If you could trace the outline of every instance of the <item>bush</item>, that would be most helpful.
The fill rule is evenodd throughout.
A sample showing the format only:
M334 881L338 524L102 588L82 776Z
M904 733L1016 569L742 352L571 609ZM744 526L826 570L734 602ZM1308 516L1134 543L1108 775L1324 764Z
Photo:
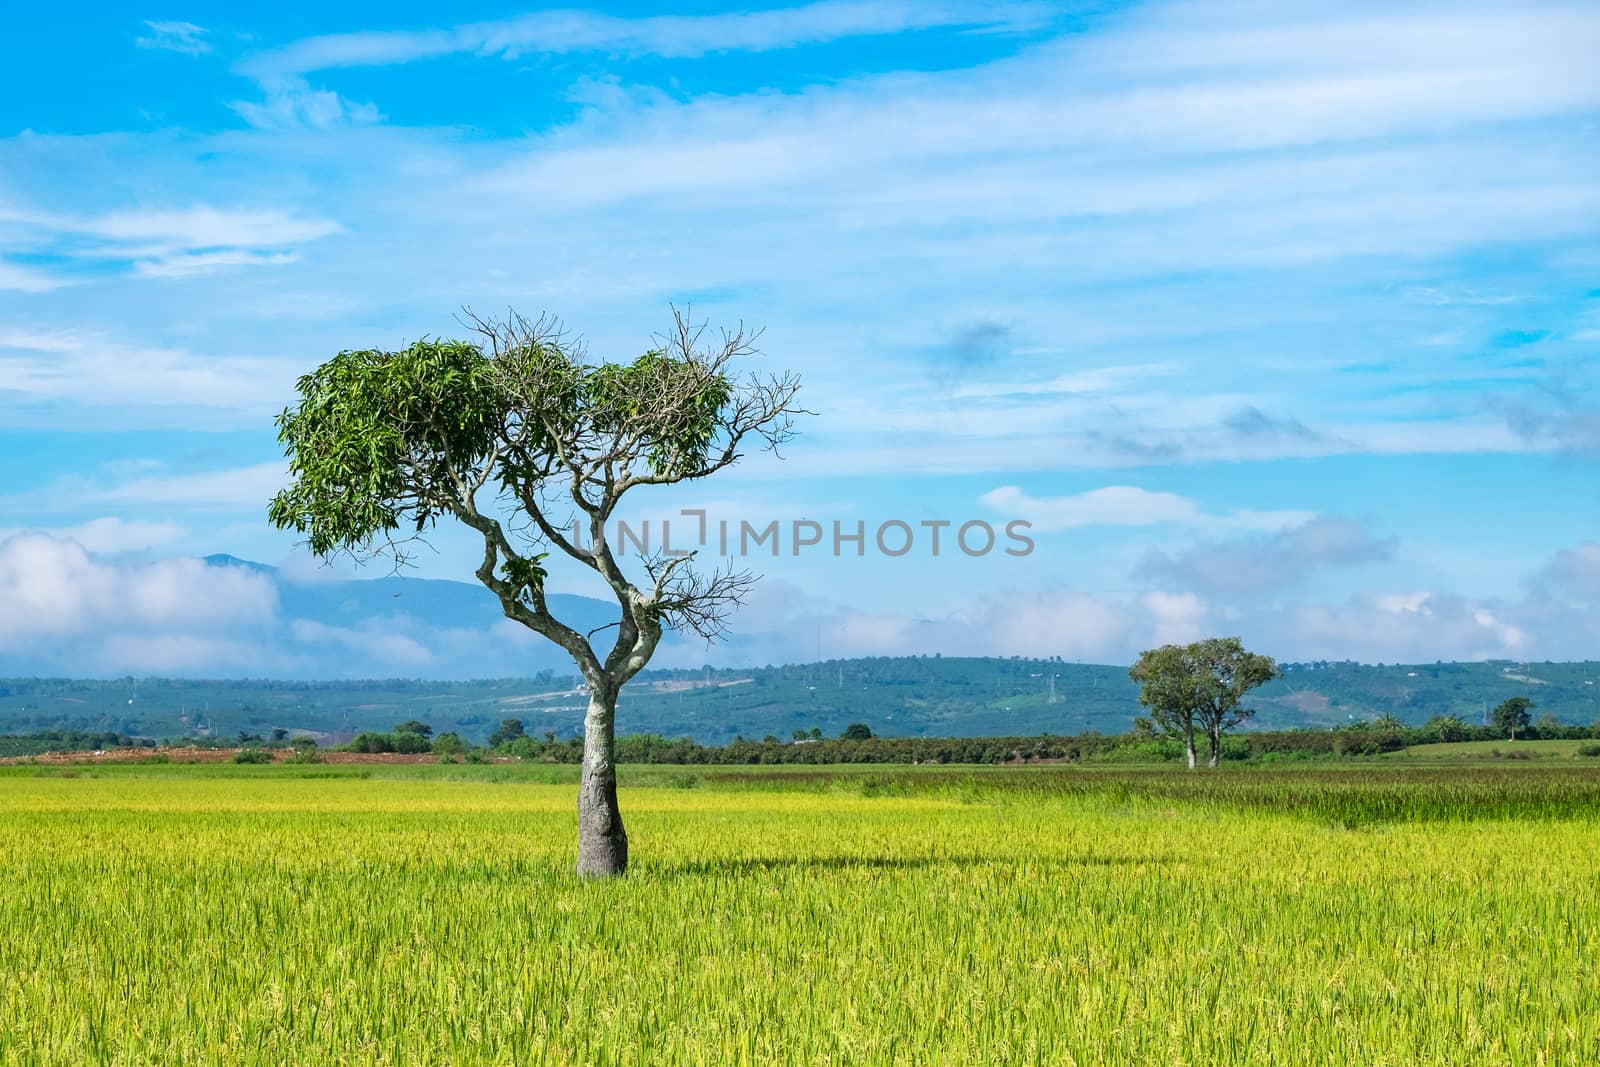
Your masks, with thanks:
M232 762L236 764L265 764L275 762L274 754L270 749L255 747L242 749L232 757Z
M1577 750L1577 755L1585 757L1600 757L1600 743L1594 744L1587 744L1579 746Z
M488 762L488 758L484 750L480 748L474 748L467 751L464 758L466 762L472 764L483 764Z

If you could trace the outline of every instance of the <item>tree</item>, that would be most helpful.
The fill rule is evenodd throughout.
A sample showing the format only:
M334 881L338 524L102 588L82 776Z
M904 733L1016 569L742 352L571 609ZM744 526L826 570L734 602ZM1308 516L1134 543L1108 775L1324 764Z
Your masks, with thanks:
M840 735L842 740L853 741L863 741L872 739L873 733L868 725L861 723L850 723Z
M497 748L503 744L526 736L524 724L521 719L503 719L499 725L489 736L487 745L491 748Z
M1537 705L1527 697L1518 696L1509 698L1499 704L1493 711L1493 720L1496 727L1507 733L1510 739L1515 741L1518 729L1526 730L1531 721L1531 710Z
M1138 701L1150 710L1151 729L1184 741L1189 769L1196 768L1196 730L1203 732L1208 739L1208 765L1215 768L1220 758L1222 733L1249 719L1255 712L1239 705L1245 693L1278 675L1278 668L1272 658L1245 651L1238 637L1210 639L1182 646L1168 645L1143 652L1128 674L1142 686Z
M1539 717L1537 721L1533 724L1538 736L1545 738L1559 738L1563 730L1563 724L1557 715L1547 712Z
M432 737L433 730L431 725L413 719L397 724L394 728L394 732L415 734L424 738Z
M1468 725L1457 715L1435 715L1422 727L1427 734L1442 742L1458 742L1465 739Z
M708 571L696 567L694 553L642 552L631 578L605 535L620 502L633 489L702 479L736 462L750 444L773 448L790 438L799 382L793 375L736 377L734 363L756 349L743 328L714 340L682 313L661 343L629 363L596 363L549 319L485 319L466 313L473 340L422 340L399 351L343 351L298 381L299 402L277 418L292 482L270 502L269 518L276 526L303 533L313 554L391 555L399 567L407 560L407 546L444 518L453 518L481 537L483 555L475 575L497 598L505 615L565 649L588 687L579 806L578 872L585 876L612 876L627 869L627 839L616 797L615 710L620 689L648 663L666 629L718 639L756 577L731 565ZM545 583L552 556L601 580L618 601L617 621L584 634L554 616L546 597ZM591 642L612 630L608 648Z

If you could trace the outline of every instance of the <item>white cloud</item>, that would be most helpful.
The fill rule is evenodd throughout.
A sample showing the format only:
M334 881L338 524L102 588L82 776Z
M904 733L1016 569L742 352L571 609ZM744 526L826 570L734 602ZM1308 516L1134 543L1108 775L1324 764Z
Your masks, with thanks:
M1150 491L1134 486L1110 486L1078 494L1056 497L1035 497L1016 486L1003 486L986 493L979 499L994 511L1031 521L1037 531L1050 532L1093 526L1139 526L1176 525L1194 528L1276 530L1310 520L1312 514L1299 511L1263 511L1235 510L1220 514L1207 512L1194 500L1175 493Z
M180 348L156 348L130 345L104 333L73 329L33 330L0 328L0 395L9 394L30 404L69 402L87 407L127 409L134 407L213 409L267 413L280 407L290 394L300 366L285 360L200 355Z
M434 665L434 654L415 637L395 630L391 620L377 619L364 620L357 627L337 627L306 619L295 619L290 624L291 637L297 643L314 646L320 655L336 649L359 656L363 662L386 666L390 669L401 668L407 676L424 676Z
M580 11L548 11L500 20L465 24L443 30L347 33L312 37L254 56L240 65L241 72L263 81L342 67L388 65L460 53L515 58L529 54L592 51L689 59L724 51L765 51L859 36L894 34L940 28L1002 30L1031 28L1050 18L1048 6L1036 3L908 2L904 0L824 0L798 7L697 16L656 16L628 19Z
M67 284L65 280L37 270L18 266L0 259L0 290L8 290L29 293L45 292L62 287Z
M268 579L239 569L211 567L195 559L171 559L150 563L109 563L95 559L81 544L41 534L21 534L0 542L0 599L8 608L0 617L0 653L8 658L33 657L80 674L107 671L189 669L203 666L245 672L258 664L264 638L275 623L278 595Z
M993 31L1029 29L1047 20L1049 11L1043 4L912 3L905 0L824 0L801 7L699 16L652 16L630 19L579 11L549 11L437 30L359 32L311 37L252 56L237 68L260 85L262 101L235 101L230 106L251 125L265 130L326 129L379 122L382 116L374 103L355 103L334 91L312 85L304 75L341 68L398 64L462 53L511 59L530 54L592 52L688 59L719 52L771 50L857 37L943 28Z
M352 101L333 91L313 87L300 78L274 80L267 87L262 101L234 101L229 106L254 128L267 131L291 131L299 129L330 130L348 126L370 125L382 121L382 115L375 104Z
M25 532L75 542L91 553L106 554L133 552L168 545L183 538L188 533L185 528L169 522L154 522L109 516L88 521L75 526L30 531L0 529L0 543Z
M288 482L287 468L281 460L242 468L177 475L139 478L110 487L91 491L87 495L88 499L120 504L163 505L223 509L239 507L264 508L269 499Z
M193 56L203 55L211 51L211 45L204 38L208 31L203 27L185 21L156 21L146 20L144 24L149 30L148 35L137 37L135 44L141 48L171 51Z
M95 214L68 214L0 207L0 223L7 223L10 233L0 229L0 251L5 247L67 259L106 264L133 264L141 274L168 276L206 273L244 266L280 265L294 261L288 250L338 233L342 227L328 219L302 216L279 208L219 208L203 203L183 208L152 208ZM0 265L0 288L48 289L65 283L51 275L36 271L18 272L8 286L7 273L18 269Z
M279 266L295 262L298 257L291 253L278 252L274 253L243 250L175 254L156 259L136 261L134 265L137 274L152 277L179 278L212 273L219 270L243 266Z
M1203 542L1175 552L1151 550L1138 568L1138 574L1224 598L1240 598L1275 592L1302 582L1321 569L1346 567L1388 559L1393 554L1395 541L1374 537L1364 524L1334 516L1318 516L1299 524L1280 528L1266 534L1256 533L1221 541Z

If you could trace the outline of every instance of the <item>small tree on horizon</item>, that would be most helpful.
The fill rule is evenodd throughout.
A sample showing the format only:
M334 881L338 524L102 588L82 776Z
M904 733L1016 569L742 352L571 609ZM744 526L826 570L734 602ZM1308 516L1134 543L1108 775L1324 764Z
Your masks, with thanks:
M1526 730L1531 722L1531 710L1537 705L1528 697L1516 696L1501 702L1493 711L1493 720L1497 728L1507 733L1510 740L1515 741L1518 730Z
M695 568L693 554L643 553L632 577L607 541L606 528L623 497L636 488L702 479L738 461L751 443L773 449L790 437L799 381L794 375L735 377L734 362L755 352L754 337L739 329L713 341L685 315L674 311L675 329L632 363L596 363L550 319L528 320L511 311L503 322L465 314L476 341L422 340L398 351L343 351L298 381L299 403L277 419L293 481L270 502L272 524L305 534L313 555L390 553L401 564L406 540L422 536L442 517L454 518L481 537L482 557L475 576L498 598L504 615L562 647L589 686L580 783L578 873L590 877L618 876L628 867L627 839L616 797L615 712L620 689L647 665L667 629L718 639L756 577L731 565L708 572ZM598 577L618 601L618 620L584 634L555 616L546 596L547 565L553 558ZM609 645L591 643L610 631Z
M1208 741L1208 767L1219 766L1222 734L1252 717L1255 710L1239 706L1244 694L1280 674L1272 658L1246 651L1239 637L1209 639L1181 646L1169 644L1143 652L1129 671L1130 678L1141 685L1139 703L1150 709L1149 729L1184 742L1188 767L1192 770L1197 766L1196 732L1203 732Z
M497 748L503 744L526 736L524 722L520 719L511 718L502 720L499 726L488 737L488 747Z

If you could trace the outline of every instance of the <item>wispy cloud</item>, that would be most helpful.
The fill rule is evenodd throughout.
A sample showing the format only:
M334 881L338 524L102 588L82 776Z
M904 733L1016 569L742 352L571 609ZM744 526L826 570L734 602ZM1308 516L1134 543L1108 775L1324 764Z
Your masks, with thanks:
M1345 567L1390 559L1397 543L1392 539L1375 537L1363 524L1335 516L1319 516L1301 524L1265 534L1257 534L1221 541L1206 542L1172 553L1152 549L1138 568L1138 575L1224 599L1245 598L1278 591L1300 583L1322 568Z
M6 262L0 258L0 290L8 290L29 293L45 292L64 286L68 282L43 271Z
M177 347L158 348L131 345L105 333L70 329L40 330L0 329L0 396L8 396L13 404L32 406L68 403L89 407L126 409L140 407L204 409L265 414L282 405L291 390L296 364L284 360L199 354ZM0 425L8 420L0 408Z
M1133 486L1111 486L1067 496L1035 497L1016 486L1003 486L982 495L982 502L995 511L1027 519L1040 531L1059 531L1092 526L1147 526L1170 525L1206 529L1258 529L1275 530L1308 520L1306 512L1233 510L1219 513L1206 511L1196 500L1175 493L1151 491Z
M421 31L375 31L314 36L253 55L239 64L238 71L257 82L263 93L262 101L236 101L231 105L249 124L264 129L331 128L377 122L382 118L376 104L355 102L334 91L311 84L306 75L353 67L385 66L461 54L510 60L532 54L600 53L610 55L692 59L723 52L762 52L844 39L942 29L994 32L1030 30L1051 20L1052 8L1042 3L907 2L903 0L822 0L799 7L693 16L667 15L625 18L574 10L544 11L510 18Z
M0 222L10 234L0 230L0 250L6 247L55 260L131 266L140 273L155 276L203 274L246 266L277 265L293 261L287 250L338 233L341 227L331 220L305 216L277 208L222 209L204 203L182 208L159 208L76 215L0 206ZM36 270L32 284L42 289L61 284L62 280ZM0 288L6 287L4 267L0 264ZM23 275L18 289L29 283L29 275Z
M182 539L187 533L186 528L172 523L125 519L117 516L106 516L72 526L27 531L15 528L9 529L0 528L0 543L25 533L72 541L92 553L101 554L125 553L166 546Z
M148 33L136 38L136 44L141 48L171 51L193 56L209 53L213 48L205 38L208 32L205 28L192 23L181 21L155 21L145 20Z
M507 19L463 24L444 29L409 32L362 32L311 37L253 56L240 65L241 72L262 81L345 67L387 65L462 53L513 59L527 54L587 52L690 58L731 51L759 52L858 37L950 28L993 31L1031 29L1053 18L1052 6L1040 3L907 2L903 0L823 0L797 7L696 16L663 15L628 19L581 11L545 11Z

